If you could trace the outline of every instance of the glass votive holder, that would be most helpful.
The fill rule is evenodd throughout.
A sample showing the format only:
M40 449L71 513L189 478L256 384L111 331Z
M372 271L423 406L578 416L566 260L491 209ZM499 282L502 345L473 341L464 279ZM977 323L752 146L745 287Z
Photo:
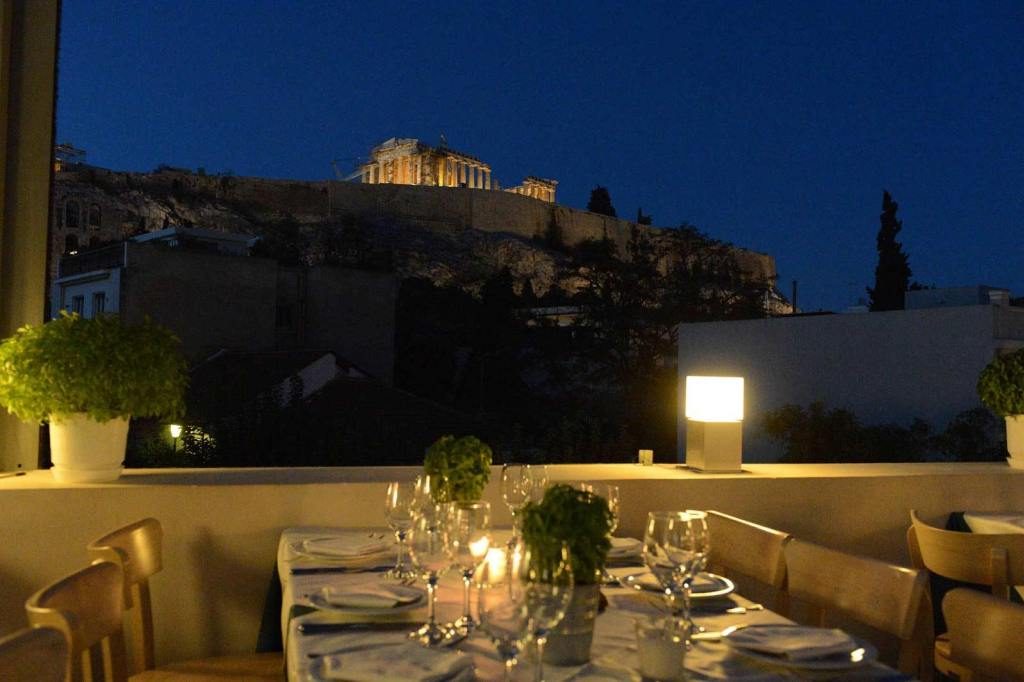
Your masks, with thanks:
M638 451L638 464L645 466L649 466L653 465L653 458L654 454L653 450L642 449Z
M685 679L684 665L687 645L684 631L674 627L669 627L670 622L664 619L636 620L637 649L640 661L640 671L643 678L660 682L671 682Z

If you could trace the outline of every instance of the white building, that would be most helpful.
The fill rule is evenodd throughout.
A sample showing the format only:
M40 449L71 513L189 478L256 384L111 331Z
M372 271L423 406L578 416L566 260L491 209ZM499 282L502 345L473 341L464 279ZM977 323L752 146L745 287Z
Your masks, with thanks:
M684 324L679 329L679 359L680 392L686 375L729 375L745 377L744 461L776 461L782 449L761 432L762 415L790 403L804 406L822 400L828 407L849 409L865 424L895 423L906 426L917 416L940 430L959 412L981 406L975 390L978 375L998 351L1024 348L1024 308L1010 306L1007 290L978 287L969 289L935 290L908 293L908 310L885 312L805 315L753 320ZM679 414L680 458L684 458L685 418ZM990 302L978 304L982 295Z

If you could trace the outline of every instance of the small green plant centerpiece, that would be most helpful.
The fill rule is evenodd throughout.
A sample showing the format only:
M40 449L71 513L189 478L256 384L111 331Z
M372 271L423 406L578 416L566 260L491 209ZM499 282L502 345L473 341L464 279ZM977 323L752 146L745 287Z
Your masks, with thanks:
M978 394L983 404L997 414L1006 418L1007 448L1010 455L1008 462L1016 468L1024 468L1024 349L997 357L981 372L977 385Z
M0 405L26 422L49 422L54 479L66 482L95 482L115 480L121 473L130 417L176 418L184 413L184 393L187 382L187 365L180 352L178 339L169 331L147 320L139 325L127 324L114 315L101 315L91 320L63 312L59 318L42 325L21 327L14 336L0 342Z
M490 447L474 436L457 437L445 434L428 448L424 462L424 473L443 476L447 482L447 489L437 491L438 502L479 502L489 480L492 452Z
M529 502L523 510L522 538L525 544L544 562L553 563L558 561L562 543L568 545L575 586L571 602L563 620L551 633L544 655L544 661L557 665L580 665L589 660L594 624L600 598L600 578L611 546L610 537L613 526L613 516L607 501L601 496L563 484L557 484L547 490L541 503Z

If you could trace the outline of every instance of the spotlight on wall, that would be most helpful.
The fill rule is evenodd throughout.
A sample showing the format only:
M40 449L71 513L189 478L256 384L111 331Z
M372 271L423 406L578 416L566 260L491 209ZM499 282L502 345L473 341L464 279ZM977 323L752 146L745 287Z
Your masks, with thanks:
M742 430L744 391L744 378L735 377L687 376L685 384L686 448L686 466L698 471L714 473L740 472L742 463Z

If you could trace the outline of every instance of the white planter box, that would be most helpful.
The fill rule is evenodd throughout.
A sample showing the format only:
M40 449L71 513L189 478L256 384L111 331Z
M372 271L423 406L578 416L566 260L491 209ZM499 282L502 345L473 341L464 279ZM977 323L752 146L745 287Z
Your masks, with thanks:
M1024 415L1005 416L1007 440L1007 449L1010 455L1007 461L1011 467L1018 468L1024 468Z
M122 472L125 453L129 421L123 418L112 419L106 422L96 422L81 413L50 421L51 460L53 464L52 473L55 480L62 483L85 483L110 482L118 479Z

